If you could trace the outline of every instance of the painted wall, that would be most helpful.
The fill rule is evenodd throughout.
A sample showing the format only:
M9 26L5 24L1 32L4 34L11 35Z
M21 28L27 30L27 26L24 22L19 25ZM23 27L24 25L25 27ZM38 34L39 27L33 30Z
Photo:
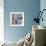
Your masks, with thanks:
M5 19L4 24L4 32L5 38L4 36L5 40L10 41L17 41L21 38L25 36L32 28L32 21L35 16L36 18L36 14L35 14L38 10L39 12L40 6L40 0L4 0L4 21ZM10 24L10 12L24 12L24 27L11 27Z
M40 7L41 11L44 9L46 9L46 0L40 0ZM46 19L45 21L46 17L46 11L44 11L42 16L44 20L43 19L43 23L41 20L40 25L45 26L46 26Z

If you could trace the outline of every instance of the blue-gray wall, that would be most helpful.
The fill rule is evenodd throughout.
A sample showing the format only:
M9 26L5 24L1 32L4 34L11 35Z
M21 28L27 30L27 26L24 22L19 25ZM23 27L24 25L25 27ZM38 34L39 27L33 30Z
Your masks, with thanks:
M4 32L5 38L4 36L5 40L10 41L17 41L21 38L23 37L31 30L32 26L32 21L35 16L36 18L36 14L35 14L38 10L39 12L40 6L40 0L4 0ZM10 12L24 12L24 24L25 22L24 27L14 27L10 26Z
M46 27L46 11L44 11L42 16L43 18L43 23L41 20L40 25L41 25ZM41 10L46 9L46 0L41 0L40 3L40 10L43 11Z

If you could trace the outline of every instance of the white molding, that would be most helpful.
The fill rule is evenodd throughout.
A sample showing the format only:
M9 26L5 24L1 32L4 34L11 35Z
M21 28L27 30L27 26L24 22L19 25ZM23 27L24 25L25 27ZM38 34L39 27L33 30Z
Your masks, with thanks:
M3 4L4 0L0 0L0 42L3 42L4 40L4 2Z

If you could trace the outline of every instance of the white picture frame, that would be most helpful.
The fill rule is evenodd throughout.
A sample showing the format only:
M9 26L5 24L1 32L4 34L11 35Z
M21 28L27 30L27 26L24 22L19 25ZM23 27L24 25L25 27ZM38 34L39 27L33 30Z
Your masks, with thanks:
M24 12L10 12L10 26L24 26Z

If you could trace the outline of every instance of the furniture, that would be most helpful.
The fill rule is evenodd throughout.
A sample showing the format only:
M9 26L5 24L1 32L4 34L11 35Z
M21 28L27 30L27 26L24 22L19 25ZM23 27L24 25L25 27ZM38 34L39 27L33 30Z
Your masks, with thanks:
M44 46L46 43L46 29L38 25L34 25L33 27L32 25L32 33L34 36L34 41L31 46Z
M31 45L32 46L42 46L46 45L46 29L41 26L37 25L33 25L35 26L32 26L32 34L34 39ZM13 43L9 43L8 41L7 46L22 46L25 39L25 37L24 37L21 39L16 43L15 42ZM5 45L4 44L4 46L5 46Z

